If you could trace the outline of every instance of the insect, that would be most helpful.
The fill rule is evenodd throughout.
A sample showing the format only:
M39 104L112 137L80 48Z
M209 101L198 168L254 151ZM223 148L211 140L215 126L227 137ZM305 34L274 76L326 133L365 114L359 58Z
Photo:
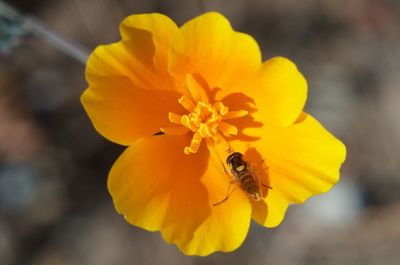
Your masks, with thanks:
M226 163L229 167L234 180L230 182L230 183L226 197L221 201L212 205L216 206L224 202L229 198L230 192L230 187L232 183L237 183L242 190L255 201L260 201L262 198L261 186L257 176L254 173L251 168L251 166L244 158L243 154L238 152L233 152L226 158ZM270 188L272 188L268 186L263 184L261 185Z

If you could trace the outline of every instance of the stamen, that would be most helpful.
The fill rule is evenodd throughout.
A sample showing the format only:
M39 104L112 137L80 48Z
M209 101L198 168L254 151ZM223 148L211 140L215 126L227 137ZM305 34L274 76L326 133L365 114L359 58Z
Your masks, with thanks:
M222 150L228 150L230 149L230 145L229 144L226 140L221 134L218 133L213 137L214 143L222 148Z
M211 130L215 135L217 133L219 124L215 123L217 124L214 124L212 127L211 125Z
M191 116L190 120L192 124L195 128L199 128L201 126L202 120L196 113L192 113Z
M215 102L213 106L214 108L218 113L219 114L223 116L227 114L229 112L229 108L225 106L222 102Z
M209 103L206 93L201 89L202 85L193 75L187 75L187 82L188 88L192 95L192 99L184 95L178 101L188 112L187 114L179 115L172 112L168 113L168 118L171 123L179 126L164 127L160 131L168 135L182 135L189 132L194 132L189 146L184 147L184 154L190 154L195 153L199 150L202 140L206 138L207 144L213 143L229 151L229 144L224 137L238 134L238 128L230 123L226 122L226 120L243 117L249 114L245 110L229 111L229 108L221 102Z
M221 122L219 125L219 129L223 134L228 136L229 135L236 135L238 134L238 130L236 126L230 124L225 122Z
M195 153L198 151L200 145L203 138L197 133L194 134L189 147L185 147L184 149L184 153L186 154Z
M168 114L169 121L172 123L176 124L181 125L181 115L178 115L174 113L170 112Z
M181 120L181 124L188 128L192 131L194 132L197 131L198 128L197 128L194 123L193 125L193 120L192 122L188 115L182 115Z
M209 137L211 135L210 132L210 131L207 125L203 123L201 124L200 125L200 129L199 127L198 131L201 137Z
M227 113L227 114L222 117L222 120L226 120L230 119L239 118L247 116L249 112L245 110L241 110L237 111L231 111Z
M187 111L192 112L194 110L195 106L191 99L184 95L182 97L178 99L178 101Z
M223 107L223 103L218 101L219 102L215 102L213 105L214 109L219 113L222 107Z

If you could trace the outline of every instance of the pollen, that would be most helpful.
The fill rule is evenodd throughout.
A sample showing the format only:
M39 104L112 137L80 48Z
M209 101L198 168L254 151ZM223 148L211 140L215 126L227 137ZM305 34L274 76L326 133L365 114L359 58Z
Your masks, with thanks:
M248 112L244 110L239 110L232 111L220 101L210 103L199 83L195 82L195 79L190 78L189 89L192 95L191 96L183 95L178 100L179 103L188 113L180 115L172 112L168 113L168 117L173 126L168 128L161 128L161 131L166 134L175 135L181 135L192 132L193 135L189 145L184 148L184 153L187 154L195 153L198 151L203 139L210 140L215 143L227 143L225 137L233 136L238 134L238 128L227 121L227 120L244 117L248 115Z

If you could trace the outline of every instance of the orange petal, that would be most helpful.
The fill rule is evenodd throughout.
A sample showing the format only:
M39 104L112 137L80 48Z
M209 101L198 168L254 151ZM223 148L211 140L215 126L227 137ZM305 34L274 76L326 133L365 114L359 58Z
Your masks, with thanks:
M186 81L187 87L194 100L197 102L198 101L208 102L208 97L204 87L202 87L206 85L201 83L200 77L190 74L189 73L186 77Z
M111 77L120 76L127 77L133 86L144 89L161 90L168 90L177 91L181 93L185 92L184 86L180 86L174 78L167 72L168 56L168 51L165 47L159 46L153 41L149 32L145 31L141 31L143 36L139 35L136 37L141 40L122 40L119 42L108 45L101 45L97 47L89 57L86 67L86 79L90 85L94 86L99 82L98 77ZM114 86L112 89L116 89Z
M165 16L157 14L149 15L136 15L128 17L121 25L122 41L109 45L98 46L88 59L86 70L86 78L90 87L85 91L81 98L82 103L97 130L104 136L112 141L122 144L129 144L139 137L150 135L159 130L159 128L166 125L165 118L168 114L167 110L179 113L182 109L176 105L177 94L185 90L184 85L180 86L174 78L167 71L169 47L171 40L177 30L176 25Z
M225 122L220 122L219 127L219 131L220 131L225 135L229 136L230 135L236 135L238 134L238 130L237 127L229 123Z
M254 143L257 150L264 156L265 162L268 167L270 185L272 188L265 199L268 206L268 213L265 219L261 218L263 213L257 212L261 207L253 207L253 217L258 222L270 227L278 225L283 218L287 206L291 203L302 203L312 195L320 194L328 191L336 184L339 179L339 170L346 156L346 150L344 145L326 130L313 118L310 115L303 113L296 123L286 128L270 126L265 125L260 129L263 136L260 140Z
M224 104L225 105L230 107L229 112L224 116L223 116L222 120L229 123L234 126L238 128L238 136L230 137L230 141L235 139L241 141L253 141L258 138L256 138L244 132L249 128L255 128L260 127L263 125L261 122L254 120L252 115L256 110L254 107L254 100L248 96L242 93L233 93L221 99Z
M179 98L178 102L189 112L192 112L195 107L195 104L193 102L188 96L184 95L183 96Z
M257 201L252 201L252 217L258 224L263 225L270 228L278 226L284 218L287 209L289 205L287 200L284 199L279 191L273 188L268 191L267 197L260 201L256 202Z
M121 35L123 39L132 39L136 41L141 41L140 37L146 32L151 35L155 42L163 45L161 46L169 47L174 37L174 33L178 30L177 24L168 17L162 14L158 13L152 13L150 14L139 14L131 15L125 18L121 24L120 29Z
M207 218L210 212L208 202L206 188L199 182L207 166L207 151L204 147L196 154L188 156L181 151L190 139L187 137L163 135L138 139L134 144L127 148L114 164L110 172L108 182L108 188L113 199L116 210L121 214L132 224L151 231L161 230L165 227L176 226L179 220L175 220L186 214L190 215L191 223L187 223L187 227L182 227L182 234L188 237L192 235L184 230L193 230ZM189 214L186 210L195 207Z
M191 233L192 237L185 237L181 234L181 230L185 223L192 219L191 216L195 214L198 206L193 204L179 219L175 219L176 226L162 231L162 235L168 242L175 241L183 252L189 255L197 255L204 256L216 251L220 251L227 252L232 251L240 246L247 235L251 219L251 205L247 196L238 188L231 193L226 201L214 207L213 204L218 203L226 197L229 184L231 178L224 170L220 160L214 154L210 156L206 172L204 172L201 181L207 190L208 198L207 202L210 207L210 212L207 218L195 229L191 231L186 231ZM231 190L236 186L232 185Z
M245 92L255 100L257 110L253 115L256 119L268 122L272 122L280 126L288 126L294 123L302 112L307 96L307 83L304 77L298 70L295 64L288 59L281 57L276 57L265 62L262 67L258 76L255 80Z
M222 120L226 120L240 118L247 116L249 112L246 110L240 110L236 111L230 111L224 116L223 116Z
M205 145L202 145L196 154L186 155L181 151L191 138L164 135L139 139L121 155L114 165L109 175L108 186L116 208L119 213L125 216L126 220L132 224L151 231L161 230L162 236L167 242L176 244L187 255L207 255L216 251L230 251L238 247L243 241L247 233L251 217L251 207L246 196L238 190L232 193L228 200L219 206L212 206L212 204L224 198L229 182L229 178L224 172L220 164L212 160Z
M173 135L182 135L188 132L190 130L182 126L175 126L177 127L172 127L160 128L160 131L166 134Z
M132 48L132 54L134 58L126 58L130 64L130 69L143 76L146 81L143 85L144 88L163 89L176 89L184 93L184 86L177 85L175 81L170 75L167 69L169 60L169 52L172 41L178 30L177 24L168 17L162 14L156 13L150 14L138 14L129 16L123 20L120 26L120 30L123 40L127 40Z
M225 17L218 13L210 12L197 17L184 24L179 30L175 38L171 47L171 52L170 71L177 76L180 80L184 80L187 74L191 74L196 73L200 74L211 87L216 87L225 88L233 86L241 79L255 73L261 65L261 54L257 43L251 36L234 31L229 22Z
M111 77L96 77L96 82L89 87L81 96L81 101L96 130L105 137L114 142L124 145L128 145L134 142L138 137L149 136L159 131L160 127L170 126L168 115L169 111L180 112L179 104L175 104L180 95L172 91L146 90L135 87L126 77L117 76Z

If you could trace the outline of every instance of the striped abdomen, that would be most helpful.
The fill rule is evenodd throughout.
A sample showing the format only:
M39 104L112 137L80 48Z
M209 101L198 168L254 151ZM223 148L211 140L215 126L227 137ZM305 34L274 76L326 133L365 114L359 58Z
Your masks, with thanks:
M257 201L261 199L261 195L259 183L255 177L249 172L245 172L245 173L238 177L239 182L242 189L243 190L250 195L253 199Z

